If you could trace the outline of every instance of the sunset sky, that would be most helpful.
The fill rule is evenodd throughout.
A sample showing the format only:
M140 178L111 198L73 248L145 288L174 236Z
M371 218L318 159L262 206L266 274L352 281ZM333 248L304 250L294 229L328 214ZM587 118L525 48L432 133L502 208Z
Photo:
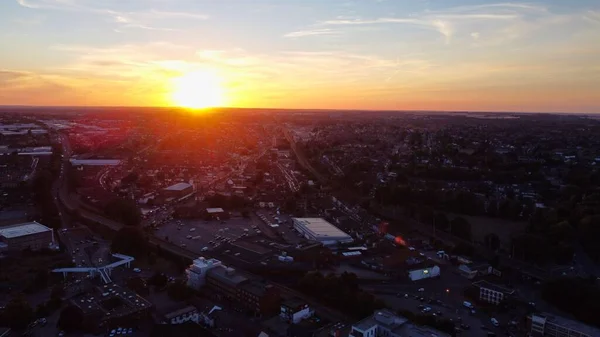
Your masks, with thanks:
M0 105L41 105L164 106L173 105L173 80L190 73L203 72L217 78L223 92L223 105L235 107L418 110L462 110L600 112L600 0L541 0L537 2L498 2L486 0L0 0Z

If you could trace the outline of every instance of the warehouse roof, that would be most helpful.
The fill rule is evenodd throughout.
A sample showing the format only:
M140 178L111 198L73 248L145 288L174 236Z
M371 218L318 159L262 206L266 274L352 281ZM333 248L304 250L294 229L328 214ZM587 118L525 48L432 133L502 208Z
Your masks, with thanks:
M51 231L51 229L34 221L34 222L25 223L7 227L0 228L0 236L7 238L13 238L35 234L44 232Z
M72 165L93 166L112 166L119 165L121 161L117 159L71 159L70 161Z
M300 224L306 228L313 236L317 238L321 238L325 239L329 237L332 238L351 238L348 234L344 232L325 220L321 218L293 218L294 221Z
M208 208L206 209L207 213L211 214L218 213L222 213L224 212L223 208Z
M174 191L181 191L186 189L192 187L192 185L188 183L182 182L175 184L168 187L163 190Z

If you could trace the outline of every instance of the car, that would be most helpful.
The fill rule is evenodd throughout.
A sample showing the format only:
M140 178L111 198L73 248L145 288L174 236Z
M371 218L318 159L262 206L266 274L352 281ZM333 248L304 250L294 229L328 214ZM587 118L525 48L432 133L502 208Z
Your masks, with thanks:
M490 320L493 325L497 327L500 325L498 320L495 318L491 318Z
M183 248L187 247L186 246L185 242L184 244L183 242L180 246Z
M424 288L420 288L419 287L418 292L423 292L426 290Z
M132 270L136 273L140 273L141 271L141 269L139 268L135 268Z
M133 328L129 328L128 330L128 334L132 334L133 332Z
M208 251L209 248L205 246L206 247L204 247L200 250L203 252Z
M470 328L470 326L466 324L460 324L460 328L464 330L469 330Z

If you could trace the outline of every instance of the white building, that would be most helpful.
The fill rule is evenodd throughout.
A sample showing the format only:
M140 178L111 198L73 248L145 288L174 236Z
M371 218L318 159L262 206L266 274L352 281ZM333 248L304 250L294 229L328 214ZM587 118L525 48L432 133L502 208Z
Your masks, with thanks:
M340 243L349 243L353 242L352 237L325 220L321 218L292 218L294 227L293 228L303 235L306 239L320 242L325 246L331 246Z
M411 270L407 273L411 281L415 281L423 279L438 277L441 275L441 271L439 267L438 266L435 266L431 267L422 268Z
M221 261L214 259L206 259L203 257L194 260L192 265L186 269L187 280L187 284L190 288L198 290L205 285L207 272L213 268L222 266Z
M512 289L505 288L501 286L483 280L473 283L473 286L479 288L479 297L481 301L487 302L493 304L498 305L507 297L513 295L515 291Z
M34 221L32 222L8 226L0 228L0 250L5 250L18 251L26 249L37 250L45 248L56 248L54 237L54 233L52 229L45 226Z
M303 320L309 318L313 316L314 312L307 303L297 298L292 298L286 300L281 303L280 310L280 316L284 321L288 323L297 324Z
M372 315L352 325L351 331L349 337L430 337L434 336L439 337L448 337L449 335L432 328L424 326L418 326L411 323L406 317L399 316L388 310L383 309L377 311Z

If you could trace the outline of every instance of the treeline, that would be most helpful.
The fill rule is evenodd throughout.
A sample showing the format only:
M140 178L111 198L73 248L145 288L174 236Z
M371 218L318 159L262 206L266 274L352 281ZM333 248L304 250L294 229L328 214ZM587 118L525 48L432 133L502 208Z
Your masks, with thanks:
M543 285L542 292L543 299L559 309L572 315L578 320L588 324L600 327L600 320L598 320L598 314L600 311L600 289L595 283L595 279L587 280L576 278L562 278L547 282Z
M359 288L356 275L352 273L343 273L339 276L332 274L324 275L318 272L312 272L307 274L298 281L297 288L301 291L314 298L326 305L336 309L356 319L361 319L372 314L374 310L380 309L385 307L385 303Z

